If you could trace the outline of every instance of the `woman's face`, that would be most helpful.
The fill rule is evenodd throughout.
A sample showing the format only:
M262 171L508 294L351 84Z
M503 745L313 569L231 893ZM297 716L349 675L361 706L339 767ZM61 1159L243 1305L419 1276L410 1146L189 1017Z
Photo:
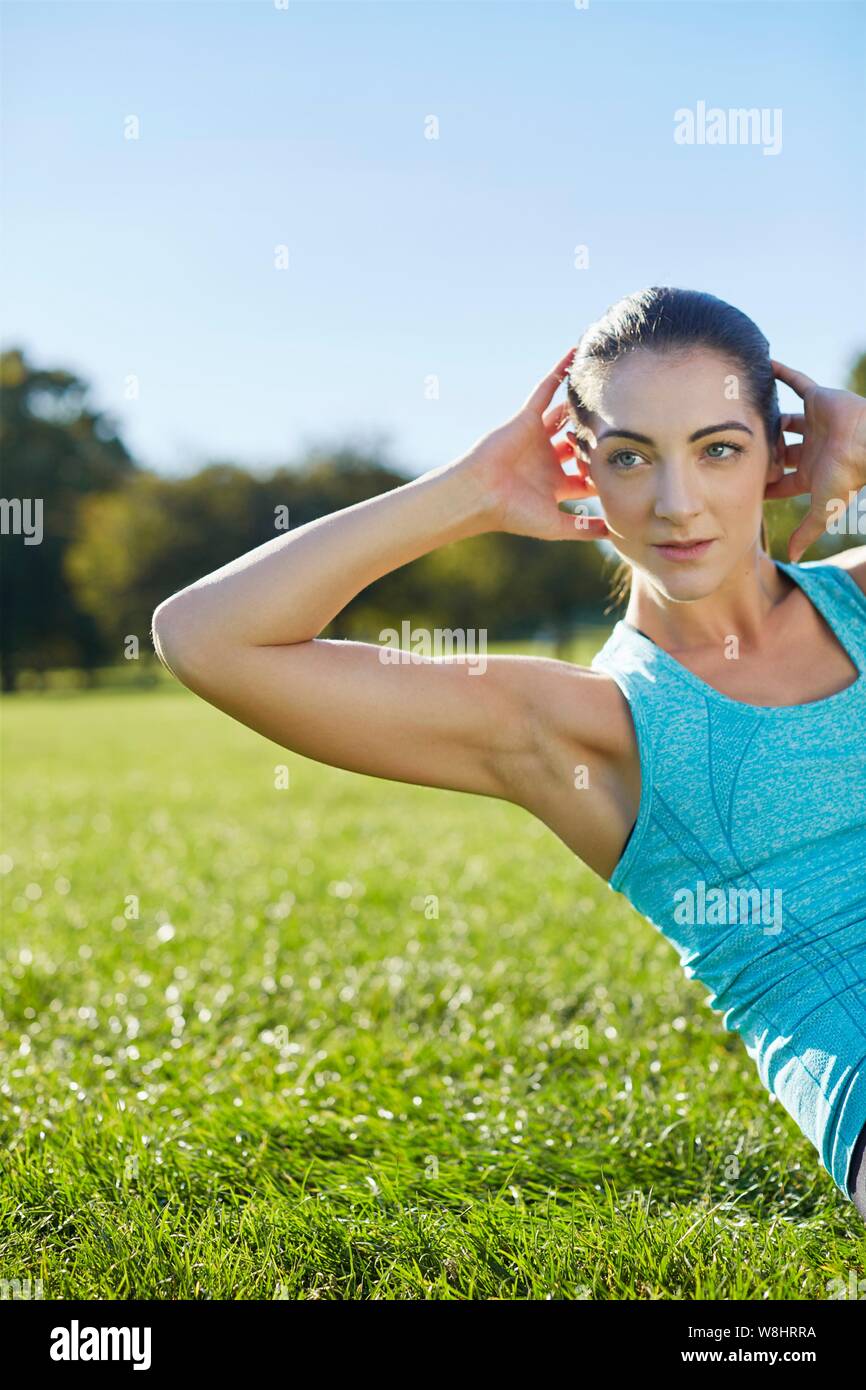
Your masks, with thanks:
M765 483L783 474L780 449L769 450L761 417L744 399L745 382L741 367L711 351L696 350L685 358L640 349L616 364L592 401L588 424L595 437L581 447L616 549L671 597L697 598L713 591L758 545ZM692 557L658 548L665 542L711 541Z

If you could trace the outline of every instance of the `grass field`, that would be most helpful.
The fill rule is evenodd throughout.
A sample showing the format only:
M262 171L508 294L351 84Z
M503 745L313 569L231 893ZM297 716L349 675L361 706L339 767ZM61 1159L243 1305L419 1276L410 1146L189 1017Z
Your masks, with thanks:
M15 696L5 701L0 1121L4 1154L0 1214L0 1280L41 1280L43 1298L426 1299L827 1299L832 1280L865 1277L866 1230L787 1113L767 1095L740 1041L705 1004L705 988L682 977L675 950L537 821L507 803L360 777L286 753L174 685L150 692Z

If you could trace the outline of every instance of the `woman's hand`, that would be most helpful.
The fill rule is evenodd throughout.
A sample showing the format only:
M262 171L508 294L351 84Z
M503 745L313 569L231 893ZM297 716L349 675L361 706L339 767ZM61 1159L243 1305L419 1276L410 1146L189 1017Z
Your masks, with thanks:
M804 414L782 415L782 429L803 436L803 442L792 445L784 444L783 465L796 470L766 486L765 497L770 500L811 493L811 508L787 541L789 562L797 562L812 543L824 533L830 519L847 509L851 494L866 485L866 400L852 392L821 387L805 374L772 360L774 375L789 386L804 400Z
M479 441L459 463L476 477L491 500L490 529L547 540L597 540L610 535L604 517L591 515L585 500L597 495L587 469L581 469L569 437L554 442L553 438L570 420L567 401L548 409L576 349L572 348L539 384L516 415ZM560 510L558 503L571 499L574 507L570 513ZM567 477L562 466L566 461L579 471Z

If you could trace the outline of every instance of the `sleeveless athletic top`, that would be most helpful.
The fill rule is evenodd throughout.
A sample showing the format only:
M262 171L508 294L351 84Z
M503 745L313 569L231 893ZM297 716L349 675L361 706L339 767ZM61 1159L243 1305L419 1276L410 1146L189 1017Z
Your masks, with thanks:
M866 1122L866 597L848 571L815 562L776 564L802 589L841 642L860 674L854 683L822 700L779 708L749 705L717 692L630 624L620 620L590 666L613 677L629 704L640 754L641 792L637 820L609 883L676 947L686 975L709 987L708 1006L723 1013L724 1027L740 1034L768 1092L776 1096L820 1153L822 1163L846 1197L854 1145Z

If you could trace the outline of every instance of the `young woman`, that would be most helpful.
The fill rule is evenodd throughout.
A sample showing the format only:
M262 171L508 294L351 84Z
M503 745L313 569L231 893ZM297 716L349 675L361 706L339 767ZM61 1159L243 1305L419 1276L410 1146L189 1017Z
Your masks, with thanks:
M530 810L675 944L686 972L712 987L709 1002L742 1037L761 1077L817 1148L826 1169L866 1220L866 545L855 546L824 562L795 563L866 480L866 400L824 387L770 359L767 341L746 315L707 294L654 287L615 304L531 394L523 409L456 460L402 486L269 541L169 598L154 614L154 642L162 660L192 691L275 742L315 760L378 777L504 798ZM626 613L589 669L542 657L490 656L481 680L462 659L386 664L377 645L317 637L351 598L382 575L446 543L496 529L551 541L609 538L633 574ZM811 510L789 541L788 563L767 555L763 499L811 493ZM804 400L804 415L779 416L775 377L790 384ZM550 405L564 378L568 400ZM787 446L783 430L803 439Z

